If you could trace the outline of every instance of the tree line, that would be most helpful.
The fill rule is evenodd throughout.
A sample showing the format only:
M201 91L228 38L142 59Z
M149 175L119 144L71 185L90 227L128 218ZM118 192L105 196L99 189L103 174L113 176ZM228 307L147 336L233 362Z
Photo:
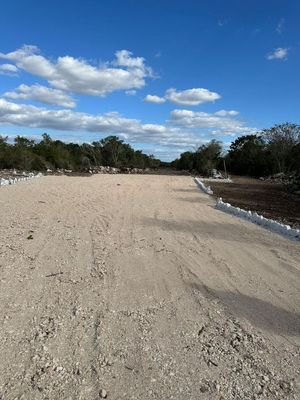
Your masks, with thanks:
M31 140L25 137L19 136L15 138L13 143L9 143L6 137L0 136L0 169L9 169L14 168L22 170L30 170L43 171L49 169L66 169L76 171L85 171L98 166L125 167L140 168L154 168L159 167L161 162L152 155L146 155L142 151L133 149L130 145L125 143L116 136L110 136L90 144L86 143L81 144L71 143L65 143L59 140L53 140L48 134L44 133L40 141Z
M194 171L203 175L210 175L213 169L223 170L225 164L231 173L256 177L265 176L278 173L294 173L300 176L300 125L289 123L284 123L251 135L240 136L231 144L227 153L224 152L221 142L213 140L206 144L201 146L194 151L186 152L181 154L179 159L175 160L172 165L180 170Z
M229 172L240 175L247 175L257 177L280 173L295 173L300 177L300 126L292 123L284 123L261 131L255 134L240 136L231 144L229 150L225 152L221 142L213 140L206 144L202 145L195 150L182 153L179 158L170 163L161 162L152 155L146 155L140 150L135 150L127 143L115 136L109 136L103 139L89 143L78 144L74 143L65 143L59 140L53 140L48 134L44 133L40 141L36 141L17 135L13 143L9 143L6 137L0 136L0 168L43 171L49 169L67 169L75 171L83 171L100 166L144 168L156 168L162 166L170 166L179 170L192 171L206 176L211 175L213 169L223 170L226 165Z

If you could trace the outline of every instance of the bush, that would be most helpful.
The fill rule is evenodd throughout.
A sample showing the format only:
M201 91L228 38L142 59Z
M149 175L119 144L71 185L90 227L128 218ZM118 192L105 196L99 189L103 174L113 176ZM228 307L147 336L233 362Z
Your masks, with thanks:
M81 144L77 144L71 143L67 144L59 140L52 140L50 136L46 133L42 135L42 140L38 142L33 141L21 136L17 136L13 144L9 144L6 137L0 137L0 168L11 168L42 171L48 168L53 169L59 168L77 171L85 170L102 165L118 167L122 166L126 167L151 168L160 166L160 160L156 159L151 155L146 155L141 151L135 150L128 144L126 144L116 136L110 136L97 142L90 144L85 143Z

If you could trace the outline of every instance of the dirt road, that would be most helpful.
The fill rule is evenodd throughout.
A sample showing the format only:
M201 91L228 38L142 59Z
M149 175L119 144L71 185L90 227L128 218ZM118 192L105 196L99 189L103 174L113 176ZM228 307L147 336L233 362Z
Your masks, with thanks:
M215 210L211 199L197 188L190 177L160 176L97 175L90 177L48 177L0 189L1 222L0 231L0 400L25 399L73 400L120 399L300 399L299 381L300 307L300 245L247 222Z

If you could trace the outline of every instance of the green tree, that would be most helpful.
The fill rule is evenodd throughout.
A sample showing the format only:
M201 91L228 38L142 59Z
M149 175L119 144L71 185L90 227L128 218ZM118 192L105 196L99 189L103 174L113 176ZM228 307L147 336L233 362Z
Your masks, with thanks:
M179 159L175 162L176 167L178 170L182 170L191 171L194 167L194 153L189 151L181 154Z
M119 137L113 136L108 136L100 141L100 142L102 146L102 153L104 157L104 162L105 160L106 164L114 167L118 167L121 156L123 149L123 141L118 138Z
M195 153L194 158L194 168L200 173L206 175L211 175L213 169L216 169L220 159L222 151L222 146L220 142L215 140L211 140L208 144L200 146Z
M231 144L230 149L226 158L229 169L232 172L243 175L260 176L270 173L270 164L269 159L270 157L268 149L262 136L258 135L246 135L238 138Z
M293 164L290 155L294 147L300 143L300 126L296 124L288 123L277 125L269 129L265 129L261 132L265 139L271 154L274 165L274 172L286 172L290 171Z

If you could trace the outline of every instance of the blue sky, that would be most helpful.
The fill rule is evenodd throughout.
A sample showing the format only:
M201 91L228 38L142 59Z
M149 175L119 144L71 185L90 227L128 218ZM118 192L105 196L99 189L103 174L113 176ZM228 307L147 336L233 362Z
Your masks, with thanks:
M182 152L213 139L222 140L226 146L238 136L287 121L299 123L300 65L300 2L284 0L194 1L160 0L60 1L13 0L1 3L0 26L0 134L12 137L17 134L36 137L45 132L56 138L77 142L97 140L111 134L117 135L133 145L166 160L172 159Z

